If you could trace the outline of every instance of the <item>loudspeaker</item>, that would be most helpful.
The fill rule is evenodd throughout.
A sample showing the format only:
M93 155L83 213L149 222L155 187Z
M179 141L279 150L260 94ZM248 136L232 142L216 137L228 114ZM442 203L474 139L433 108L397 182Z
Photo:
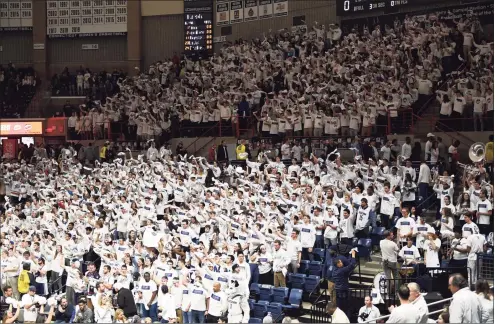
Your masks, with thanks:
M424 296L424 298L427 304L429 304L444 299L444 297L438 292L431 292ZM431 312L439 310L444 308L445 303L440 303L428 307L428 311Z

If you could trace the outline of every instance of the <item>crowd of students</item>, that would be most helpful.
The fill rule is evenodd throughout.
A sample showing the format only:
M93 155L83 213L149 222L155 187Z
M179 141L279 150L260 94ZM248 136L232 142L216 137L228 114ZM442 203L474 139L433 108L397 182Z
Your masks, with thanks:
M10 63L6 66L0 66L0 113L2 118L20 118L24 116L25 111L27 108L36 91L36 86L39 85L39 80L36 75L35 71L31 68L16 68L14 64Z

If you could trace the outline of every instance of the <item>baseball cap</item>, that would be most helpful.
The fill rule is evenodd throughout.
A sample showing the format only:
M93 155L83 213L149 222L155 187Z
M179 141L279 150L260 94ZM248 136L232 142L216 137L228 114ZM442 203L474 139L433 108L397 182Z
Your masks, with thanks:
M29 286L29 291L36 292L36 287L34 286Z

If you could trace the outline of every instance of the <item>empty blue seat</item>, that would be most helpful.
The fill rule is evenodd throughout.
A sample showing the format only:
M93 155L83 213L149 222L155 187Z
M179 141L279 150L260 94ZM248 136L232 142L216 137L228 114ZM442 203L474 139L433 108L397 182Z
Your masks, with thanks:
M314 259L315 261L319 261L323 263L325 259L325 249L319 248L314 248L313 250L313 254L315 258Z
M252 317L249 319L249 323L253 323L255 324L262 323L262 319L260 318L256 318Z
M291 274L293 273L289 274L289 280L291 284L291 288L303 289L304 288L305 280L306 276L303 274Z
M301 260L300 263L300 265L298 269L298 273L306 274L307 270L308 270L310 261L308 260Z
M251 311L253 308L253 306L256 301L253 299L248 299L248 303Z
M319 261L311 261L309 265L308 272L309 275L321 276L322 274L322 263Z
M358 243L359 239L355 237L352 239L352 245L353 247L357 247L358 245Z
M319 287L320 282L320 278L319 276L309 275L306 279L305 283L304 290L306 293L311 293L316 289Z
M265 305L266 306L270 304L270 302L265 300L260 300L259 299L258 304Z
M282 305L283 309L299 309L301 305L302 301L302 297L303 291L300 289L298 289L292 288L289 295L288 304L286 305Z
M271 313L273 321L275 322L280 321L280 318L282 314L282 304L278 303L271 303L271 304L267 306L267 312L270 313Z
M371 239L367 238L360 238L358 242L358 250L357 254L360 258L361 257L368 259L371 257L371 253L372 247Z
M386 227L374 227L371 232L370 235L372 246L379 246L380 242L383 238L383 235L386 229L384 228Z
M252 308L253 313L253 317L262 318L266 315L267 309L267 305L263 303L259 303L259 302L253 304L253 310Z
M273 290L272 292L273 286L269 285L260 285L259 296L260 296L260 300L265 301L271 302L273 299Z
M289 295L289 289L286 287L280 287L276 288L273 288L273 302L280 303L284 304Z
M252 283L250 286L250 292L252 293L259 294L260 292L260 285L257 283Z

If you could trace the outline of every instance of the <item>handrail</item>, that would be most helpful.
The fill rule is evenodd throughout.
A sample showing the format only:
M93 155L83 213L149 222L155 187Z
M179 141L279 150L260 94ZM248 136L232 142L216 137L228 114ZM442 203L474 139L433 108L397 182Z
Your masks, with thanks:
M438 304L444 303L453 299L453 297L449 297L451 298L446 298L439 301L436 301L426 305L429 306L427 307L432 306ZM363 323L368 323L374 321L385 319L391 316L391 314L387 315L386 315L376 318L364 321Z
M446 134L448 130L448 132L456 133L456 136L461 137L462 137L469 143L459 140L462 144L470 145L475 142L466 136L462 134L457 130L456 130L445 124L439 120L437 120L433 130L434 132L437 128L439 130L438 131ZM418 115L414 114L413 113L413 117L419 120L424 120L424 118ZM464 120L467 118L459 118L459 120ZM455 137L451 135L447 135L453 138ZM443 127L443 129L439 127L439 125ZM453 119L451 120L456 120L454 119Z
M196 137L196 139L185 148L185 151L189 151L188 150L191 146L195 145L196 142L206 134L207 134L212 130L217 127L220 127L220 136L221 134L221 125L222 121L218 121L217 123L203 132L202 134ZM213 137L215 137L214 135Z

